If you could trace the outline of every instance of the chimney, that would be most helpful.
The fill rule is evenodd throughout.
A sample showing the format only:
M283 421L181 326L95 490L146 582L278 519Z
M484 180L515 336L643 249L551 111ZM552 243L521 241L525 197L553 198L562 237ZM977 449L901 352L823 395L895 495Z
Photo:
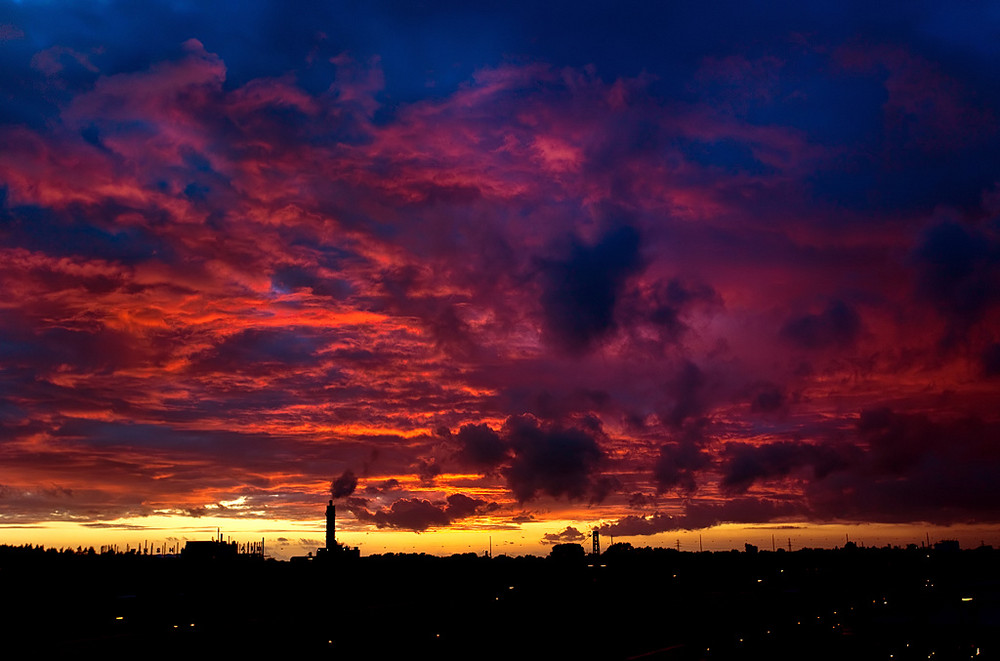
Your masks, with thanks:
M335 507L331 498L326 509L326 549L331 551L336 547L335 530L335 520L336 516L335 511Z

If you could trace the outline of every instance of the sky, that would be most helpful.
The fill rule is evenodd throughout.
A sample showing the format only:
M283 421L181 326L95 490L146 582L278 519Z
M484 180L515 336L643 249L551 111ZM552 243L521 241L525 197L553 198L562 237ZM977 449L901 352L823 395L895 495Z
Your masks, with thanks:
M871 539L934 535L1000 544L1000 10L995 3L911 2L501 2L172 2L0 1L0 536L38 543L198 536L221 528L290 549L322 546L323 509L334 498L340 538L364 550L479 551L488 543L540 553L556 542L583 542L592 530L640 545L709 539L721 546L769 536L833 544L860 528Z

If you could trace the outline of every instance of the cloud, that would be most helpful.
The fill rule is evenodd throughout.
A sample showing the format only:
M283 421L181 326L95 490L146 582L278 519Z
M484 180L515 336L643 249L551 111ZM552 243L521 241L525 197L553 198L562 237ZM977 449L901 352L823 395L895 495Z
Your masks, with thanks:
M639 253L640 233L626 224L606 232L593 246L574 242L567 257L560 259L544 260L541 264L542 291L541 302L546 333L552 344L577 355L586 352L615 328L615 308L628 277L638 272L641 265Z
M981 320L989 309L1000 301L1000 238L996 232L982 227L946 220L927 227L914 250L913 258L918 271L917 284L918 293L932 304L947 321L949 328L944 344L953 344L964 339L972 326Z
M348 25L330 7L296 15L267 4L252 12L223 1L224 11L185 11L154 2L132 12L20 2L0 32L0 289L0 430L5 438L0 515L20 521L79 520L154 512L314 520L316 498L346 466L360 467L365 489L346 496L368 527L433 528L489 506L444 495L487 493L504 509L537 502L536 519L573 519L594 502L620 517L659 493L742 502L743 509L667 512L632 523L653 528L737 517L959 521L996 519L990 488L998 395L984 385L997 376L999 155L994 47L984 17L918 7L909 22L859 21L857 12L800 7L775 13L736 6L706 34L704 7L671 13L654 3L630 13L625 26L658 25L661 31L608 31L606 21L583 15L567 31L560 6L470 10L440 26L446 10L411 11L404 30L375 30L400 21L399 9L375 2ZM536 25L537 40L516 27ZM810 33L809 45L786 37Z
M98 71L86 54L77 52L71 48L53 46L53 47L40 51L31 58L31 67L40 71L48 76L53 76L63 71L65 67L64 62L72 61L94 74ZM4 28L10 26L0 26L0 34ZM0 36L0 41L5 40ZM22 31L20 37L24 36Z
M649 535L667 531L676 530L684 528L684 522L679 518L657 512L647 517L643 516L631 515L624 516L614 523L600 528L600 534L616 536Z
M457 520L498 510L498 504L460 494L450 494L444 503L433 503L424 499L398 499L387 508L372 511L367 508L364 502L358 499L348 500L348 508L360 522L374 523L379 528L387 527L411 530L419 532L436 527L445 527Z
M813 478L822 479L834 471L846 469L857 464L860 459L859 453L854 446L825 443L821 444L798 441L780 441L759 445L740 443L730 443L725 446L720 486L726 493L744 493L756 482L777 480L787 477L802 468L812 468Z
M853 308L843 301L836 300L831 302L822 312L795 317L786 322L781 331L782 336L800 348L812 350L823 349L842 349L854 344L862 329L861 318Z
M375 495L396 490L401 487L399 480L393 478L389 479L377 484L369 483L365 485L364 493Z
M5 23L0 25L0 42L19 40L24 39L25 35L23 29L16 25Z
M652 505L655 504L656 500L655 496L648 495L641 492L634 492L629 497L629 506L636 509L643 509Z
M677 516L656 512L649 516L628 515L611 524L604 526L599 530L603 534L618 536L648 535L677 530L691 530L705 528L727 522L763 523L787 517L797 518L804 514L803 508L797 503L790 501L760 498L744 497L720 502L704 501L688 501L684 507L684 514Z
M430 527L445 526L449 525L451 521L442 508L426 500L420 499L401 499L396 501L388 508L371 512L365 509L356 507L351 508L351 512L361 521L374 523L379 528L389 527L407 529L417 531L424 531Z
M726 447L721 486L731 494L743 494L755 483L794 477L803 483L802 515L811 520L839 519L853 521L912 522L924 521L938 523L950 520L996 520L1000 513L1000 503L988 485L987 475L1000 466L1000 455L988 440L997 425L976 418L936 421L923 414L898 413L888 408L867 409L858 416L853 436L835 441L808 443L787 441L762 445L734 444Z
M687 503L685 514L685 527L689 529L710 527L722 523L734 522L749 523L763 523L786 518L799 518L805 514L802 504L793 499L778 499L743 497L728 500L720 503L699 501Z
M600 472L605 455L599 443L604 436L599 420L591 417L570 425L542 421L530 415L510 416L498 432L485 424L462 426L457 434L445 436L459 446L452 459L461 466L489 472L495 471L503 476L510 491L520 503L546 496L571 500L589 499L599 503L621 487L621 482L612 476L602 476Z
M679 344L690 329L689 317L701 310L713 310L721 306L722 302L718 292L705 283L686 282L676 277L666 280L659 280L640 284L625 291L619 305L619 322L624 330L630 334L632 342L638 346L649 345L652 352L662 354L664 348ZM656 338L650 343L650 335Z
M857 426L860 437L867 443L869 456L873 468L880 474L904 475L917 465L926 454L937 446L939 429L923 416L898 415L887 407L862 411Z
M106 520L123 519L139 519L152 515L155 511L134 493L115 493L93 488L70 488L59 485L41 485L15 486L8 484L0 484L0 509L6 522L67 521L79 523L99 523Z
M1000 375L1000 343L993 343L983 350L981 357L982 370L985 376L990 377L994 377Z
M766 413L773 412L781 409L785 403L785 396L780 387L769 383L763 383L756 388L751 401L751 411L755 412Z
M597 442L595 434L581 429L556 426L541 426L537 420L527 416L511 417L505 422L504 431L514 455L508 467L503 471L512 494L522 503L543 494L554 497L564 496L569 499L583 499L594 487L594 480L604 454Z
M559 533L548 533L544 534L540 542L542 545L551 545L563 543L578 543L583 541L587 537L574 527L569 526Z
M247 329L228 337L211 349L206 351L199 367L206 370L232 373L271 370L277 366L288 365L303 365L315 360L314 355L322 341L304 329L289 328L285 329Z
M696 478L697 473L711 464L711 455L704 450L696 439L682 436L682 440L667 443L661 446L657 459L653 467L653 477L660 493L676 489L685 492L693 492L697 489Z
M667 393L673 403L665 417L665 421L672 427L679 428L689 419L702 415L707 407L706 398L706 377L700 368L694 363L689 360L685 360L677 374L667 388Z
M345 498L353 494L359 481L351 469L346 469L340 476L331 483L330 492L333 499Z
M509 448L498 433L485 424L474 425L467 424L462 426L454 437L460 447L455 458L461 464L475 468L490 469L495 468L508 457Z
M473 498L459 493L448 495L447 500L446 514L453 520L466 518L476 514L494 511L498 508L497 504L486 501L482 499Z

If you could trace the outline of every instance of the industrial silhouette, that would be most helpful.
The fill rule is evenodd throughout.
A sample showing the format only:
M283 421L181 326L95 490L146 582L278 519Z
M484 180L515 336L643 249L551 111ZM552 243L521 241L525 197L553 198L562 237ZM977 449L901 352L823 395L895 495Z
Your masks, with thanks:
M117 658L151 650L156 657L180 654L297 654L330 658L412 658L505 660L510 658L675 659L958 659L997 658L1000 644L1000 553L987 546L962 550L954 540L906 547L867 548L852 541L837 549L762 550L747 543L743 552L681 551L671 548L636 548L619 540L601 551L599 533L592 531L589 555L581 544L554 544L548 558L465 553L448 557L390 553L365 556L336 540L336 509L332 500L327 504L325 546L312 555L286 563L265 556L263 541L244 544L222 539L189 542L182 553L119 552L115 548L62 550L0 545L0 569L9 610L3 626L6 649L30 649L44 657L93 652Z
M337 559L355 559L360 558L360 550L355 547L350 547L340 544L336 539L336 508L331 498L328 502L325 515L326 517L326 524L325 547L317 549L316 559L322 562Z

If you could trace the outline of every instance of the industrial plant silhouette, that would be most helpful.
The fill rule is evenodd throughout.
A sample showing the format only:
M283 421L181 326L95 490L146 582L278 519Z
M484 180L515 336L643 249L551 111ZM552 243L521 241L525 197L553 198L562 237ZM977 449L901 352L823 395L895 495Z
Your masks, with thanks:
M743 552L688 552L615 543L602 550L595 530L588 553L581 544L555 544L548 557L462 554L447 557L391 553L367 556L336 541L336 509L331 499L326 510L326 545L315 553L286 562L267 558L263 543L239 543L227 540L192 541L179 553L149 553L149 549L56 550L30 546L0 546L0 573L9 610L3 625L6 649L32 649L34 654L99 653L109 658L182 654L310 654L317 658L426 659L960 659L997 658L1000 640L1000 553L988 547L961 550L956 542L865 549L851 543L840 549L760 550L748 544Z

